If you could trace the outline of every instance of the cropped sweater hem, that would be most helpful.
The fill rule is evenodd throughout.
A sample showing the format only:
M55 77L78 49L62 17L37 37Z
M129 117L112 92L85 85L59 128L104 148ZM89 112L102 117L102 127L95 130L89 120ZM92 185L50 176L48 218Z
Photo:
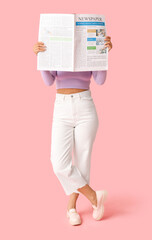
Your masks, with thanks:
M72 88L85 89L89 89L90 81L91 80L87 81L86 81L78 79L74 79L70 78L72 79L64 79L64 83L63 80L58 80L57 78L55 82L56 84L56 89L67 88Z

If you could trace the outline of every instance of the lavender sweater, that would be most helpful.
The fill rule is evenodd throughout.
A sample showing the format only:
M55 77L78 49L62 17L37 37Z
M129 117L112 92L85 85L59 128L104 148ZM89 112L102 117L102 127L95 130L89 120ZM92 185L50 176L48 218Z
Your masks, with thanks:
M92 75L94 80L98 85L102 85L105 82L107 73L107 70L97 71L91 71L75 72L57 71L52 71L40 70L44 83L48 86L52 85L56 78L56 89L63 88L72 88L85 89L89 89L90 87L90 79Z

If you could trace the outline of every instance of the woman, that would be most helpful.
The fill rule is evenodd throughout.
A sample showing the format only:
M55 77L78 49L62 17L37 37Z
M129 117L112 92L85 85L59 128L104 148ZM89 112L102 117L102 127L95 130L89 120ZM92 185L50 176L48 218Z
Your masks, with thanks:
M76 209L76 202L80 192L90 201L93 209L93 213L92 215L95 220L99 220L103 217L104 209L104 204L107 194L107 190L100 190L96 191L89 186L90 178L90 170L91 154L93 145L98 127L98 118L94 102L92 98L90 89L89 89L91 74L97 84L102 85L106 78L107 71L79 72L46 71L41 71L42 77L46 85L52 85L56 78L56 89L57 89L53 115L51 145L51 160L54 172L58 178L64 190L66 195L70 195L68 204L66 214L69 219L70 224L75 225L81 224L81 218ZM33 50L36 55L40 52L46 51L46 47L43 42L38 42L33 46ZM108 47L108 51L112 49L111 37L107 36L105 38L104 48ZM74 164L72 164L72 149L74 154Z

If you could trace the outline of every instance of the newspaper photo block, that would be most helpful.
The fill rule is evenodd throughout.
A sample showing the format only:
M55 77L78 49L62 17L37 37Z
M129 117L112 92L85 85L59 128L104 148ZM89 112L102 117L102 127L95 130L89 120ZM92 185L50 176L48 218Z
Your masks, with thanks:
M44 14L40 14L38 41L43 42L46 47L46 50L37 54L37 70L64 71L70 71L74 72L85 71L91 71L108 70L108 48L104 46L104 40L106 36L106 31L105 16L96 14L63 14L48 13Z

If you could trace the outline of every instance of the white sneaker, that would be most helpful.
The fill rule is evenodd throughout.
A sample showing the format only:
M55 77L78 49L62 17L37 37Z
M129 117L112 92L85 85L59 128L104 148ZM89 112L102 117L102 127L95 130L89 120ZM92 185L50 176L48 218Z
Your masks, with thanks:
M103 206L105 199L106 201L107 195L107 191L105 190L98 190L97 192L96 190L97 202L97 206L93 205L92 204L93 210L93 215L92 215L95 220L99 220L103 217L104 213L104 204Z
M67 218L69 218L69 223L72 225L77 225L81 224L81 220L80 216L77 212L75 208L71 208L70 210L69 208L69 212L67 209Z

